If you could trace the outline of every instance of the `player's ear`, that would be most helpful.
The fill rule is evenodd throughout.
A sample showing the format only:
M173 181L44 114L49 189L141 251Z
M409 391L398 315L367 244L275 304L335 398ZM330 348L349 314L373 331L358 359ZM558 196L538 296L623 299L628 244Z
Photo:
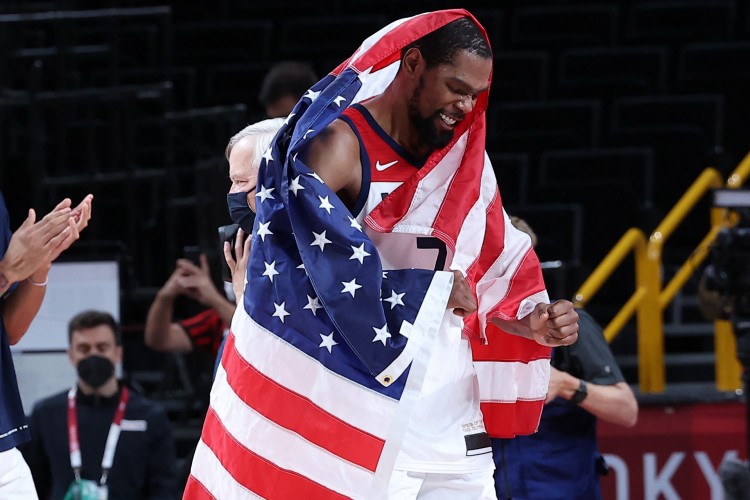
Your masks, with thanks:
M412 78L418 78L425 65L425 62L420 50L416 47L412 47L406 51L402 59L401 67L404 72Z

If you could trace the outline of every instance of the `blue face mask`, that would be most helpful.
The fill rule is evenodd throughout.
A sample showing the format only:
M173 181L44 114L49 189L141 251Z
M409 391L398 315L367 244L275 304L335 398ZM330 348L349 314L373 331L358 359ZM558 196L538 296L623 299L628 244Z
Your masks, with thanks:
M252 234L255 217L255 213L249 206L247 200L248 192L239 192L235 193L227 193L227 201L230 217L232 221L239 225L242 230L248 235Z

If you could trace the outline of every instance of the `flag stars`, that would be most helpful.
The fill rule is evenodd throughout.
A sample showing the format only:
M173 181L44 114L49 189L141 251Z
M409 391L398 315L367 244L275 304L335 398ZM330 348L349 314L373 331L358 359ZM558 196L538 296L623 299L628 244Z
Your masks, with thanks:
M303 138L303 140L307 139L308 134L314 132L314 129L309 129L304 133Z
M295 268L300 269L304 271L306 275L307 274L308 274L306 269L304 263L302 263Z
M291 315L285 309L285 302L280 303L282 304L278 304L274 303L275 312L271 315L274 317L278 317L282 323L284 323L285 317Z
M356 219L352 218L353 217L348 217L350 222L350 227L354 228L361 232L362 232L362 228L361 226Z
M321 202L319 206L319 208L326 210L329 215L330 215L331 211L334 207L330 202L328 196L324 197L318 196Z
M398 305L404 306L402 299L404 297L405 293L396 293L396 292L392 290L391 293L391 297L384 299L385 302L389 302L391 305L391 310L395 308Z
M353 299L355 296L356 290L360 288L362 288L362 286L356 283L356 278L348 282L341 282L344 287L341 292L342 293L350 293Z
M333 101L338 107L341 107L341 102L346 101L348 100L339 94Z
M365 257L372 255L364 250L364 242L359 247L351 246L353 252L352 256L350 256L349 260L358 260L362 264Z
M391 335L388 331L387 323L381 328L372 327L375 332L375 336L371 342L376 342L378 341L382 342L383 346L385 346L388 338L391 338Z
M284 124L287 125L289 124L292 119L295 115L295 113L290 113L284 121Z
M274 188L266 188L265 186L261 186L261 187L260 191L256 194L256 197L260 198L260 202L262 203L268 199L275 199L275 198L271 193L276 189Z
M272 147L269 146L264 153L262 157L262 159L266 159L267 164L273 161L274 161L274 159L272 155Z
M313 172L306 174L314 178L320 182L322 184L324 184L324 181L319 177L317 173Z
M299 182L300 178L299 174L297 177L292 180L290 186L289 185L289 190L293 192L296 197L297 195L299 190L303 190L305 189Z
M339 344L333 339L333 331L328 335L319 334L322 340L322 341L319 345L320 348L326 348L330 354L332 351L332 347Z
M269 222L263 223L259 222L257 233L257 234L261 239L264 243L265 241L265 236L274 234L269 230L270 222L271 221L267 221Z
M307 299L308 303L307 305L303 307L303 309L307 309L311 311L314 316L316 316L316 311L322 307L319 302L319 298L317 297L312 297L308 295L307 294Z
M271 283L273 283L273 278L274 276L279 274L279 272L275 270L275 261L271 263L264 262L265 267L265 271L261 275L266 276L270 279Z
M332 243L326 237L326 229L322 233L318 234L313 231L314 241L309 246L317 246L323 251L326 244Z
M382 271L382 279L387 279L388 277L388 271Z
M312 102L316 100L320 93L320 91L314 91L310 89L304 94L303 98L308 98Z

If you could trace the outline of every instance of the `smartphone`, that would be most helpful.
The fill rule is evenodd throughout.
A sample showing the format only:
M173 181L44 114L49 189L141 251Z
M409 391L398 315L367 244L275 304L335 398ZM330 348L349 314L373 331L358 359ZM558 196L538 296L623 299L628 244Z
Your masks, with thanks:
M237 224L230 224L218 228L221 260L222 276L222 280L226 282L231 282L232 280L231 270L223 257L224 253L224 243L229 241L232 258L236 260L236 257L234 249L236 237L239 227Z
M199 246L185 246L183 249L183 254L184 258L192 262L195 266L201 267L200 256L202 252Z

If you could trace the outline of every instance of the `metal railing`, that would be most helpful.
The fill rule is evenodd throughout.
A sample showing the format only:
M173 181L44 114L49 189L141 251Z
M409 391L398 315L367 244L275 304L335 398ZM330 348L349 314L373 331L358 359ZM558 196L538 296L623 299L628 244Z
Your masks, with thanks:
M734 188L741 187L750 175L750 154L748 154L724 184L719 172L712 167L704 170L647 240L641 230L633 227L627 231L575 294L574 299L576 306L583 307L591 300L626 258L632 253L635 261L635 290L624 305L604 329L607 340L611 342L635 314L637 318L638 367L640 390L645 393L663 392L665 387L664 338L663 312L680 290L708 256L710 247L720 230L737 222L725 209L711 208L711 227L706 235L668 283L663 287L662 272L662 256L665 243L694 208L710 190L723 187ZM731 325L728 321L716 321L715 326L716 383L718 390L732 390L740 387L740 367L735 355L735 341Z

